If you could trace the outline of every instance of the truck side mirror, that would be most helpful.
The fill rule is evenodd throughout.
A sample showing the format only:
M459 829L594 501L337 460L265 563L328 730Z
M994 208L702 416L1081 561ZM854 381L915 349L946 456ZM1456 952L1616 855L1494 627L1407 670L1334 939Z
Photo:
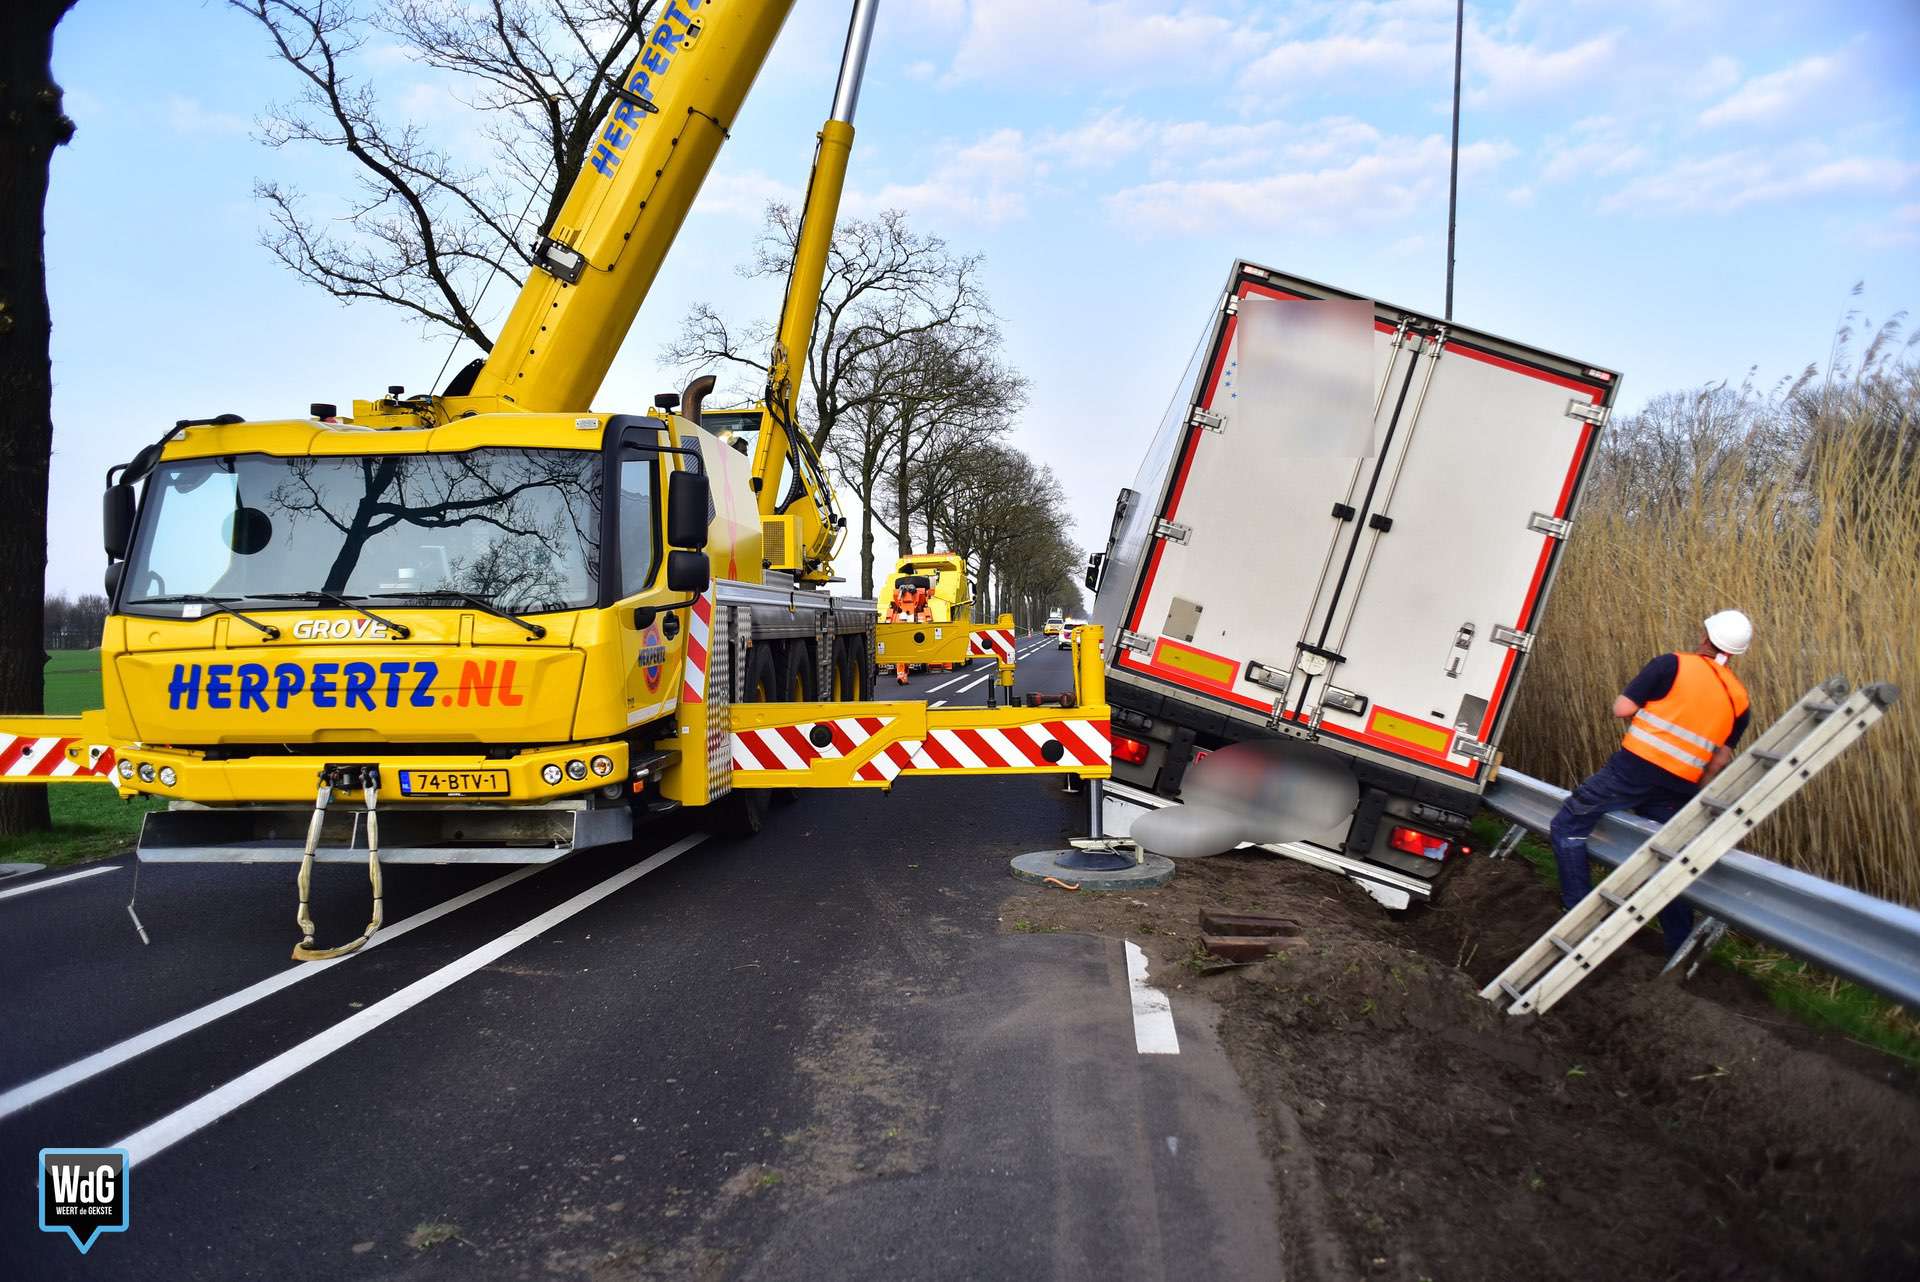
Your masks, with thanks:
M703 549L707 539L711 499L708 479L704 474L688 471L674 471L669 478L667 513L667 537L670 547L686 549Z
M675 592L704 593L710 585L710 565L705 552L676 549L668 554L666 570L667 587Z
M124 481L107 487L103 496L103 539L106 555L112 560L124 560L129 551L136 514L135 488Z
M1091 591L1097 592L1099 588L1106 557L1105 552L1098 552L1090 555L1085 575L1085 586Z

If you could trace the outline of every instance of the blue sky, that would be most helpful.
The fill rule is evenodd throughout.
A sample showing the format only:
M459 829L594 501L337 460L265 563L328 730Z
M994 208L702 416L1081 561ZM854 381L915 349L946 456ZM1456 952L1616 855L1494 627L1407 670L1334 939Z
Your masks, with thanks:
M882 0L850 179L849 211L904 208L918 227L987 257L986 284L1034 397L1011 439L1061 473L1084 544L1103 542L1114 493L1129 481L1230 264L1237 256L1408 306L1438 311L1442 295L1453 0L1261 4L1221 0ZM1920 6L1901 0L1764 5L1723 0L1524 0L1468 6L1457 319L1625 372L1624 403L1757 368L1764 383L1824 356L1838 316L1852 304L1877 319L1920 302ZM308 403L430 385L449 342L370 304L348 309L289 275L260 247L255 178L290 179L317 196L346 189L348 172L324 153L267 150L252 137L252 118L293 86L247 18L221 5L82 0L58 31L54 66L79 133L54 161L47 253L54 318L55 414L50 590L98 590L100 476L177 418L231 411L253 418L302 415ZM767 198L797 195L830 94L847 12L840 0L802 0L594 407L633 410L676 383L657 357L691 302L708 299L743 319L775 308L778 288L736 279ZM481 122L441 83L376 47L371 62L383 100L455 149L477 148Z

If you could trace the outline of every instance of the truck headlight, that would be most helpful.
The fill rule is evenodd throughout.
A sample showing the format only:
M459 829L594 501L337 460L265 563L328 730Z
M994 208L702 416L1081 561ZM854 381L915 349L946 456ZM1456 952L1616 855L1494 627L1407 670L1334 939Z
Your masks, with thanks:
M561 783L563 776L562 768L556 763L549 763L542 767L541 776L544 782L550 786L556 786Z
M117 769L119 776L123 779L130 779L134 776L135 770L134 762L127 759L120 759Z
M594 775L603 777L611 774L614 769L614 764L611 758L605 755L596 755L591 760L591 768Z
M578 781L585 779L587 772L587 765L582 761L575 759L567 762L566 767L566 774L571 780Z
M138 773L141 781L147 783L154 782L156 775L155 767L149 762L143 762L138 767Z
M177 784L177 773L171 766L160 768L158 775L159 781L165 786L171 788Z

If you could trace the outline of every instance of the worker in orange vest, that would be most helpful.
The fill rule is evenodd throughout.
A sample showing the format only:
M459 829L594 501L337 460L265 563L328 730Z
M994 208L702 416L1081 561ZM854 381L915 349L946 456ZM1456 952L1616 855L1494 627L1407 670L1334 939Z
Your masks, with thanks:
M1556 856L1563 906L1573 908L1592 891L1586 841L1605 813L1624 810L1664 824L1732 759L1732 749L1749 725L1750 702L1746 689L1728 665L1731 658L1747 652L1752 638L1751 620L1738 610L1725 610L1704 619L1700 643L1692 653L1663 655L1649 662L1613 702L1613 715L1628 723L1622 745L1600 769L1576 787L1550 824L1549 837ZM1685 942L1692 928L1693 909L1678 899L1661 913L1661 924L1669 955Z
M930 585L904 578L897 583L887 615L887 622L927 622L932 618L927 602L931 594ZM907 685L909 665L903 662L895 665L896 679L899 685Z

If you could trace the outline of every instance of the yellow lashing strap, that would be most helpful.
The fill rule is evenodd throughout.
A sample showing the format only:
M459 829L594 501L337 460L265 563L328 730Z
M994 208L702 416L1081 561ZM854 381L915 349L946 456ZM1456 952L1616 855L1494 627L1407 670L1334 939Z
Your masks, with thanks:
M372 893L372 909L370 921L362 935L347 944L327 949L315 948L315 926L309 908L312 868L336 778L332 772L323 769L298 876L298 907L296 919L304 937L291 953L296 961L317 961L340 957L358 950L367 943L383 923L383 888L379 857L377 808L378 772L374 766L360 770L358 781L364 792L368 839L368 872ZM342 786L352 786L352 772L343 770L338 778Z

